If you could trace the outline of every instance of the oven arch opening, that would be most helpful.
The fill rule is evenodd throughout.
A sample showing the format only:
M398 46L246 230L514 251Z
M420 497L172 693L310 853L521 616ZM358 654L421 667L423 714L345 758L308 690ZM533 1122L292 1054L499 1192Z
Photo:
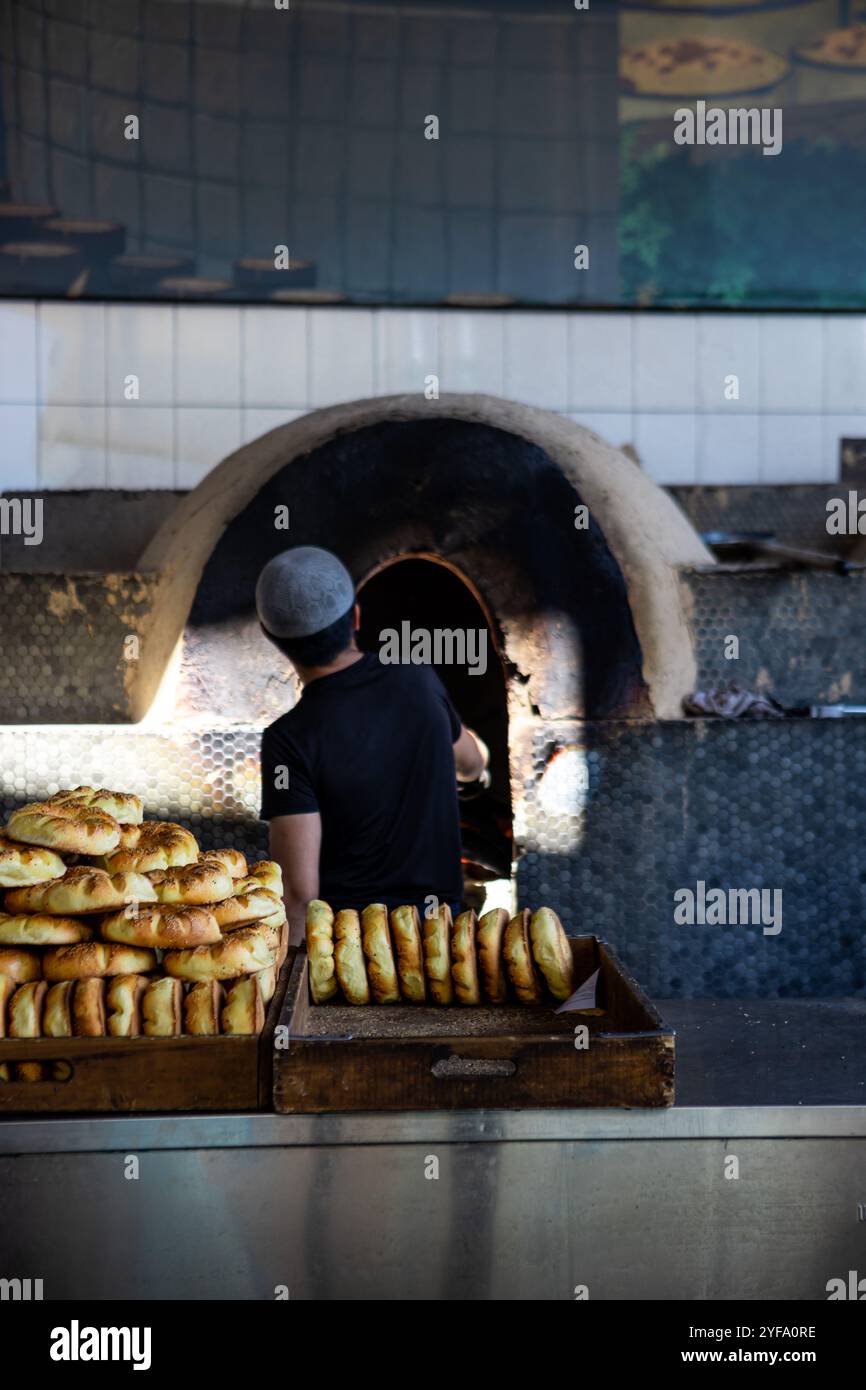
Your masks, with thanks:
M478 733L490 749L491 788L461 800L461 824L466 895L473 906L480 905L484 896L483 883L512 878L513 836L508 729L508 687L501 640L491 609L471 579L455 564L429 552L410 552L391 557L371 569L357 584L361 614L359 645L366 651L379 652L389 630L401 635L430 633L431 653L446 659L433 664L464 724ZM437 631L460 634L457 647L446 637L436 652L434 636ZM447 658L459 653L459 641L466 638L465 653L470 659L464 663Z

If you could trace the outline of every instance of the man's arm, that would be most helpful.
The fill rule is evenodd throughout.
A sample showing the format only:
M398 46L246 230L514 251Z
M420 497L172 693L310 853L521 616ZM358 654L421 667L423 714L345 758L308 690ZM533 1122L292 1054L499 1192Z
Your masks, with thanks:
M458 781L467 782L478 780L488 765L489 755L487 747L479 737L465 726L461 726L460 734L453 746Z
M290 943L298 946L305 938L305 903L319 895L319 858L321 843L321 817L319 812L275 816L270 822L270 855L282 868L284 884L284 897L290 932Z

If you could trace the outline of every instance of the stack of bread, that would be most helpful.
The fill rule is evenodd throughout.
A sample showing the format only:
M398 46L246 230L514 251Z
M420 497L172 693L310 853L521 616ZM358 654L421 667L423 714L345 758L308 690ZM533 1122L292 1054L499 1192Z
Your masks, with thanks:
M143 804L138 796L81 786L16 810L0 833L0 886L6 890L0 918L0 1038L160 1036L259 1033L289 944L279 865L264 860L249 867L243 853L233 848L203 851L190 831L174 823L143 820Z
M512 918L503 908L485 913L479 921L474 911L463 911L454 922L448 905L442 905L422 922L415 906L401 906L389 913L384 904L371 904L360 913L352 909L334 913L325 901L312 900L306 910L306 934L311 998L316 1005L342 999L351 1005L411 1003L441 1005L503 1004L515 1001L529 1005L567 999L574 990L574 965L571 947L557 915L549 908L522 911Z

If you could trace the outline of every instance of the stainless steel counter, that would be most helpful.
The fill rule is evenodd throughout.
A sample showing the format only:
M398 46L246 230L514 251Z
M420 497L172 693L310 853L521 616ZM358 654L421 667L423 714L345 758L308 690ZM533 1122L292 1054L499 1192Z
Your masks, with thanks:
M572 1299L576 1285L588 1285L590 1298L744 1298L825 1299L826 1280L864 1266L866 1232L857 1207L866 1200L866 1001L770 1003L662 1003L661 1012L678 1030L678 1105L663 1111L495 1111L344 1116L169 1116L13 1120L0 1123L0 1276L44 1278L46 1298L270 1298L284 1285L292 1298L481 1298Z

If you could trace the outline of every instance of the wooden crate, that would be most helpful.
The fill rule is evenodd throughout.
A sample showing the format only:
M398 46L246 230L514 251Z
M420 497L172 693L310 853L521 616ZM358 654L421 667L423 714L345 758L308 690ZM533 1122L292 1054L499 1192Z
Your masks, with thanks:
M548 1107L660 1107L674 1103L675 1036L608 945L594 937L571 938L578 983L600 969L596 1014L555 1014L555 1005L450 1007L408 1005L352 1007L339 1002L316 1007L309 999L307 954L297 954L279 1022L287 1030L287 1044L274 1052L274 1110L284 1113ZM576 1048L575 1028L585 1024L589 1031L588 1048Z
M276 990L269 1004L263 1032L257 1036L142 1038L0 1039L0 1063L7 1063L14 1079L18 1065L30 1062L42 1063L47 1078L57 1062L70 1069L67 1080L28 1081L16 1079L0 1082L0 1114L250 1111L271 1109L273 1038L296 951L292 947L281 971Z

